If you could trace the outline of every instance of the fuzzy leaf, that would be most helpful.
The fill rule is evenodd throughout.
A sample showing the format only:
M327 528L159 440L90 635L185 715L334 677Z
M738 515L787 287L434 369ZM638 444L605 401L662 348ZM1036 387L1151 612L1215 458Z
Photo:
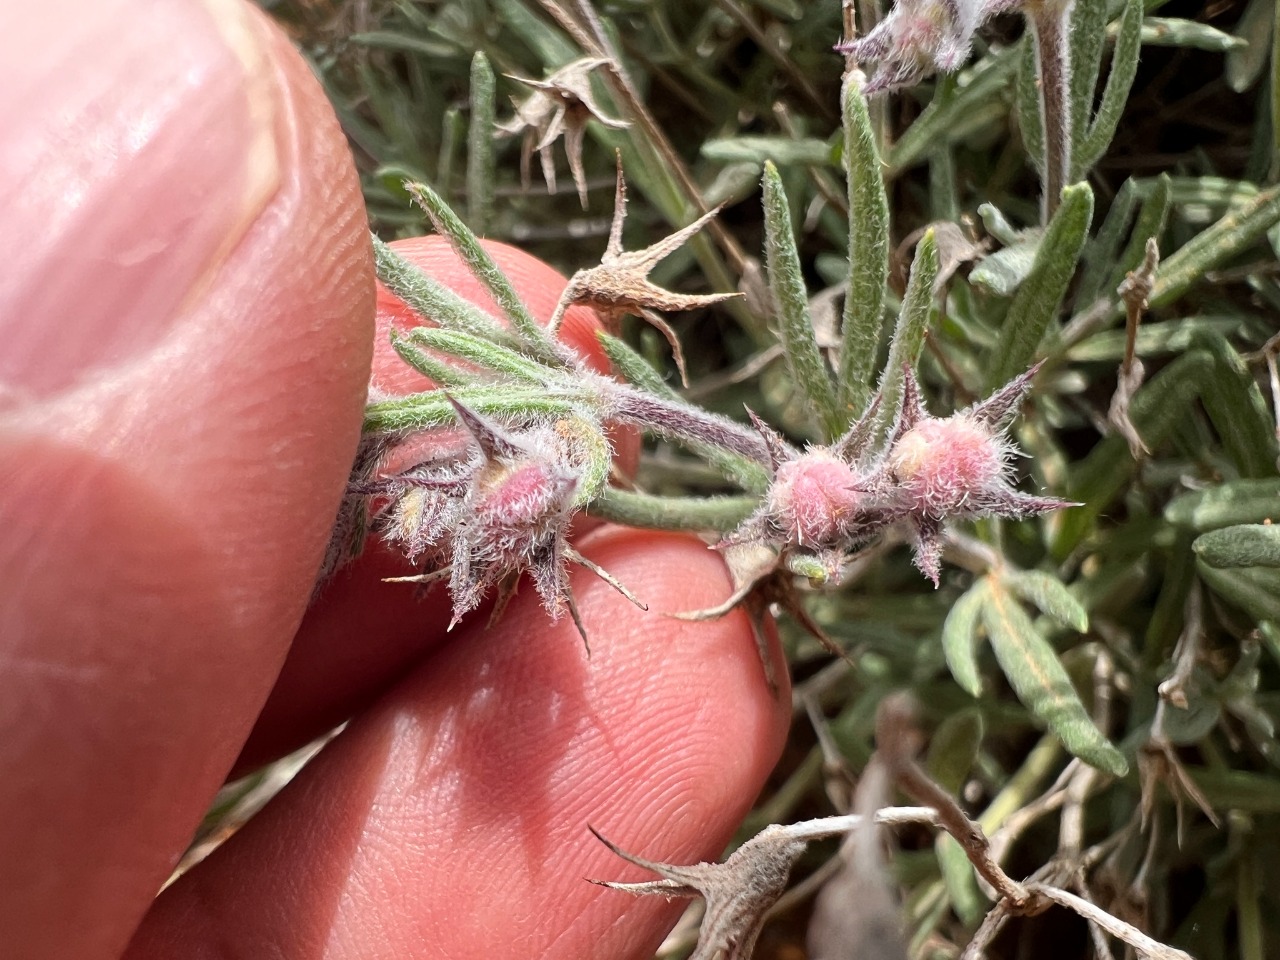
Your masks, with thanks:
M1010 305L1001 340L1001 350L990 365L986 382L987 393L993 391L1030 366L1047 331L1057 315L1086 239L1093 208L1092 192L1086 184L1075 184L1063 190L1061 204L1048 226L1036 256L1035 264Z
M840 405L851 413L850 420L860 417L870 403L873 379L872 374L878 353L889 261L889 213L879 154L866 100L854 73L846 80L841 92L844 130L844 161L848 182L849 224L849 287L843 314L839 390Z
M1280 567L1280 526L1261 524L1248 524L1220 528L1202 535L1193 542L1193 549L1200 560L1208 566L1218 569L1259 566L1268 567Z
M427 184L413 183L405 186L426 212L436 230L446 237L457 254L475 277L492 297L530 353L542 359L559 363L559 353L546 331L533 317L506 277L483 248L473 232L461 221L450 207Z
M1241 45L1231 50L1225 58L1225 74L1228 86L1235 92L1240 93L1248 89L1257 81L1266 65L1274 23L1277 15L1274 0L1251 0L1235 27L1235 36L1243 41Z
M763 198L765 225L765 244L769 286L776 313L779 335L793 380L811 404L827 441L839 436L847 426L839 408L827 364L817 344L792 226L790 209L777 167L768 161L764 167Z
M415 328L407 336L413 342L531 384L545 384L558 373L514 351L469 334L430 328Z
M1002 582L1017 595L1062 624L1078 632L1087 632L1089 619L1086 610L1071 592L1055 577L1042 571L1029 570L1009 573L1002 577Z
M451 393L454 398L479 414L500 419L530 419L562 416L569 413L585 399L568 395L551 395L545 389L524 390L505 385L486 385L476 387L464 387ZM363 429L364 433L400 433L427 429L453 423L456 419L454 406L441 391L431 391L405 397L372 403L366 407Z
M1202 333L1195 338L1194 346L1205 351L1214 360L1214 368L1206 379L1203 397L1206 410L1228 453L1242 476L1256 478L1276 475L1279 452L1277 448L1275 426L1257 383L1236 350L1221 335Z
M413 368L427 377L437 386L453 388L476 382L476 378L474 374L420 349L410 337L393 328L390 332L390 339L393 347L401 358Z
M959 686L975 698L982 694L982 682L979 673L976 654L978 638L979 620L984 604L988 601L990 594L988 579L984 577L980 579L954 603L943 625L941 641L946 660L953 677Z
M1076 142L1074 158L1075 179L1083 178L1106 153L1115 135L1135 78L1138 74L1138 65L1142 51L1142 0L1125 0L1124 13L1116 39L1115 51L1111 55L1111 72L1107 74L1107 85L1102 94L1102 101L1086 134ZM1088 103L1092 107L1093 93L1091 89Z
M1172 179L1162 172L1153 182L1153 186L1141 205L1137 219L1130 234L1129 241L1115 263L1107 283L1107 293L1113 293L1128 272L1137 268L1144 258L1147 239L1159 240L1167 221L1172 199Z
M1012 595L998 582L992 580L989 600L982 607L983 619L995 654L1019 699L1057 735L1070 752L1096 767L1117 776L1126 774L1128 766L1122 754L1103 735L1092 722L1056 653Z
M737 136L730 138L707 140L700 149L701 156L709 160L724 163L749 161L758 164L772 162L780 166L832 166L834 151L828 142L814 138L792 138L777 136Z
M1111 203L1105 219L1094 238L1088 242L1082 258L1084 265L1077 288L1077 303L1090 304L1100 296L1110 297L1114 292L1114 283L1108 288L1108 280L1113 272L1139 199L1137 183L1132 177L1124 182Z
M939 259L935 231L929 228L917 245L908 284L879 386L880 405L876 415L872 435L873 440L883 438L888 434L897 415L903 389L904 369L909 368L914 370L919 360L928 326L939 268Z
M477 51L472 60L470 79L470 119L468 133L466 173L467 215L473 229L482 234L487 234L492 215L494 187L495 76L484 51Z
M1221 265L1249 247L1280 220L1280 185L1276 185L1232 209L1212 226L1201 232L1161 263L1150 300L1151 307L1164 306L1176 300L1209 271Z
M1198 559L1197 570L1201 578L1213 591L1259 620L1280 620L1280 569L1273 567L1233 567L1220 570Z
M970 273L970 282L981 286L988 291L998 296L1012 296L1032 270L1042 237L1041 232L1037 231L1034 235L1004 247L984 258Z
M1169 522L1198 531L1206 531L1239 524L1260 523L1273 520L1280 522L1280 478L1252 480L1238 480L1181 496L1172 501L1165 509L1165 517Z
M467 333L497 343L515 344L515 337L487 313L428 276L420 269L403 258L374 235L372 241L378 279L396 296L424 319L443 327Z

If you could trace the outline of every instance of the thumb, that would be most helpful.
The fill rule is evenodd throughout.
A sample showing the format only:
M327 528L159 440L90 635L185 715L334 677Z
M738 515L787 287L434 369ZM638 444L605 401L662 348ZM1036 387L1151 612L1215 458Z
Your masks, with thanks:
M0 18L0 181L8 192L0 214L0 460L0 740L0 859L7 875L0 916L8 957L95 957L119 953L237 753L281 662L304 607L356 443L370 359L373 281L358 183L337 124L306 65L256 9L240 0L56 0L10 7Z

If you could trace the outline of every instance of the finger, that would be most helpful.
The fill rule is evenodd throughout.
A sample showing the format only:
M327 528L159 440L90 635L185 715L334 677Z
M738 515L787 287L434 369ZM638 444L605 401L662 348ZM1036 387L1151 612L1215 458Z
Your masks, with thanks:
M361 558L330 581L307 613L276 684L235 767L239 775L304 744L358 712L397 680L406 668L443 640L451 615L447 597L440 586L425 595L412 585L383 583L384 578L418 573L399 552L372 541ZM423 324L424 320L379 284L372 385L378 390L398 395L431 388L432 384L400 358L391 345L390 330L406 331ZM392 249L440 283L498 317L502 315L485 289L442 236L430 236L394 241ZM506 244L488 242L484 245L539 323L550 320L567 282L563 275L533 256ZM572 306L566 313L559 335L594 369L605 372L610 366L596 335L602 325L594 310ZM633 471L639 450L638 436L631 430L614 435L621 462ZM488 605L471 615L480 621L488 616Z
M302 613L357 439L369 361L373 288L358 185L339 129L306 65L253 6L229 0L160 3L59 1L13 7L0 31L0 165L7 194L0 244L0 492L0 689L0 857L6 881L0 909L6 956L92 958L117 955L225 775L272 681Z
M637 870L615 858L588 833L588 823L625 847L651 857L687 862L718 856L763 783L783 744L790 703L788 692L770 693L744 613L696 625L640 611L584 571L573 582L593 644L588 658L571 623L549 624L530 591L516 598L497 629L468 631L349 726L256 820L162 896L132 945L129 958L318 955L330 958L415 955L427 944L433 957L648 958L683 906L588 885L583 878L637 879ZM591 535L582 549L659 609L680 610L716 604L732 587L719 557L689 537L611 529Z

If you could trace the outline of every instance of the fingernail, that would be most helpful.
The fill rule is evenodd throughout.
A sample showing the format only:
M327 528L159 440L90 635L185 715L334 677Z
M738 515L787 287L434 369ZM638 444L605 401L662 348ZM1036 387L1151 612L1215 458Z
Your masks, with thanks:
M276 86L259 25L244 3L188 1L149 5L143 17L129 0L54 1L15 7L0 38L0 183L0 261L7 266L0 278L0 397L36 398L56 394L153 349L201 291L277 189L279 178L275 141Z

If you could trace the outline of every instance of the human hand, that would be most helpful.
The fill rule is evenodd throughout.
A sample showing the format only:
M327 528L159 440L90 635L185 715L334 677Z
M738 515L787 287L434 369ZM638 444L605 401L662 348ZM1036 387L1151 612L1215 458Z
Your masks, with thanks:
M257 11L238 0L170 2L62 0L13 8L0 32L0 164L7 190L0 305L0 926L6 958L456 956L645 957L682 905L629 897L582 881L636 875L588 835L587 822L634 851L681 862L715 856L750 803L782 742L788 698L769 694L743 614L696 626L637 611L593 577L576 578L574 587L595 644L588 660L570 623L551 624L527 590L493 630L469 621L442 643L445 614L415 600L413 589L379 582L398 561L374 551L303 615L356 442L373 344L374 292L358 184L338 128L307 67ZM251 765L352 712L355 720L264 812L202 865L152 900L235 759ZM659 610L689 609L722 600L729 580L715 555L688 538L606 528L579 545Z

